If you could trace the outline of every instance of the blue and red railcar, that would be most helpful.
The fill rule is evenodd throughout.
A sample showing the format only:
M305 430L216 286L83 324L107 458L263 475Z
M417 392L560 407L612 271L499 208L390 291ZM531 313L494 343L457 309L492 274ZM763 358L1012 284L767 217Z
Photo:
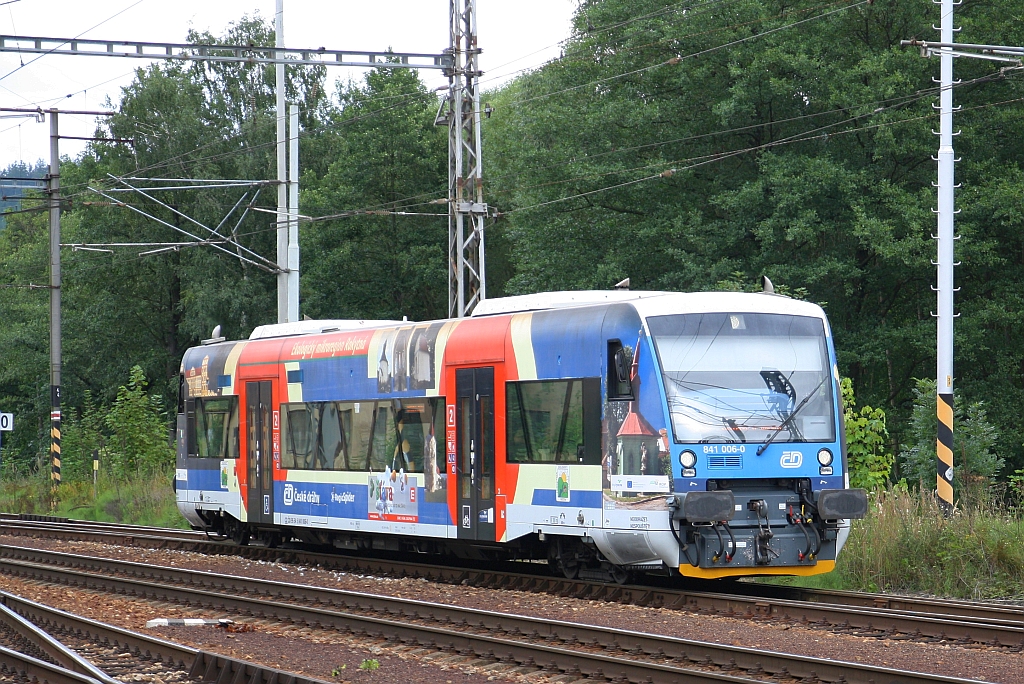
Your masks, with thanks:
M547 293L485 301L470 318L422 323L399 321L310 321L257 328L246 341L211 340L186 352L182 363L176 484L179 508L192 524L246 542L255 536L270 544L293 539L348 549L405 549L481 558L546 558L566 574L623 579L632 571L666 572L705 578L766 574L810 575L831 570L852 519L866 514L866 495L848 487L835 350L826 316L816 305L779 296L735 293L612 292Z

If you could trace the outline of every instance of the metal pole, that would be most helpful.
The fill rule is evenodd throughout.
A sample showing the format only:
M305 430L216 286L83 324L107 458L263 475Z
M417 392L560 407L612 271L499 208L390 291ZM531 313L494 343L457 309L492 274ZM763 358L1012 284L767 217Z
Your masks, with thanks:
M473 199L473 227L476 253L467 255L473 260L476 272L477 288L475 301L470 302L470 312L475 305L486 298L485 266L484 255L484 224L486 209L483 198L481 114L479 77L484 73L480 70L479 57L481 51L478 45L476 0L468 0L466 12L466 26L468 37L466 56L466 82L470 92L470 100L472 108L472 131L470 135L470 143L473 147L473 168L471 172ZM472 249L475 245L470 244L468 248Z
M288 321L299 321L299 160L299 105L291 104L289 112L290 131L289 178L288 188L289 192L288 251Z
M953 48L943 48L940 54L940 144L938 154L937 263L937 440L936 445L937 493L946 512L952 512L953 500L953 336L954 211L953 90ZM953 43L953 0L941 0L941 41L948 44Z
M485 298L484 221L487 211L483 196L480 119L479 60L480 49L477 42L476 0L450 0L450 48L451 58L448 122L449 130L449 196L450 200L449 223L449 316L465 317Z
M50 271L50 370L51 426L50 454L51 458L51 478L54 491L61 482L61 282L60 236L59 155L58 110L50 109L50 172L48 176L49 211Z
M462 250L463 234L463 216L459 209L461 198L462 154L461 131L463 61L462 50L462 32L460 12L460 0L450 0L449 14L450 44L452 67L449 78L449 212L449 317L461 317L463 309L463 292L464 255Z
M278 323L289 322L289 277L288 273L289 225L286 221L288 199L287 195L286 120L285 102L286 98L285 65L280 63L275 65L276 77L276 123L278 196L277 207L277 264L280 270L278 276ZM274 45L278 48L284 48L283 0L276 0L275 30L276 40ZM274 57L281 58L284 54L278 51Z

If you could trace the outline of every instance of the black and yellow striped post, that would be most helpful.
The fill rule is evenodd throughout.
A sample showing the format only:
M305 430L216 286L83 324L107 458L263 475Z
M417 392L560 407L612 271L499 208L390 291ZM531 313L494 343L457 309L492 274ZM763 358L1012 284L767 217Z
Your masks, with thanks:
M937 490L941 505L947 514L951 513L953 509L953 481L954 477L953 458L953 413L954 399L953 394L938 393L937 398L937 440L936 444Z
M52 488L51 507L56 508L56 492L61 483L61 419L60 386L51 386L51 446L50 450L51 460L51 482Z

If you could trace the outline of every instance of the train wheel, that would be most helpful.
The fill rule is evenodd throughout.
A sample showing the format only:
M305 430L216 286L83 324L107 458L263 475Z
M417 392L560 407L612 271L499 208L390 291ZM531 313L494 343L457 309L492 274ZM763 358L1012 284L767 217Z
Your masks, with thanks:
M607 571L612 581L617 584L623 585L629 582L631 576L628 570L617 565L612 564L608 564Z
M570 579L575 579L578 577L580 569L580 563L575 560L563 560L558 564L560 564L562 572L565 578Z
M234 528L231 535L232 540L240 546L247 546L251 539L251 534L248 528L248 526L243 523L238 523Z

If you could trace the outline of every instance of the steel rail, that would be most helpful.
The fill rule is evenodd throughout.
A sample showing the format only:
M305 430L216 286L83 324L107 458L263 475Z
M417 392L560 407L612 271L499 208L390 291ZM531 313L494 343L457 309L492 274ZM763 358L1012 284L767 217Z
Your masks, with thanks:
M101 684L98 680L62 667L32 657L4 647L0 646L0 665L3 669L3 674L9 676L13 675L21 677L20 681L33 682L38 682L42 684Z
M691 640L632 631L330 589L51 552L3 547L5 557L12 551L64 566L58 567L8 557L0 558L0 572L83 588L131 595L143 599L168 601L302 624L375 635L389 635L390 639L420 645L441 644L443 649L574 674L620 677L632 682L673 682L695 678L719 681L751 681L746 675L736 677L727 671L744 671L757 677L789 677L829 682L878 683L963 682L967 680ZM710 672L681 664L725 669L726 673Z
M326 684L323 680L305 677L159 639L79 616L1 591L0 600L7 608L33 623L55 633L68 633L82 635L99 643L110 644L132 653L141 659L172 664L187 672L192 680L227 682L243 681L252 684L269 684L273 682L290 682L294 684ZM93 684L106 684L105 680L88 677L84 679Z
M121 684L86 659L1 602L4 592L0 592L0 620L4 625L36 648L57 666L89 677L103 684Z
M729 583L725 592L721 581L691 582L693 589L659 586L620 585L531 574L507 569L513 562L501 569L455 568L431 564L254 546L241 547L207 539L201 532L91 523L82 521L54 522L34 520L29 522L0 521L0 532L18 535L37 532L46 537L55 532L91 541L235 555L258 560L281 560L331 569L430 578L449 582L575 597L764 619L778 618L851 630L867 630L875 636L892 636L894 632L928 638L1024 645L1024 606L1015 606L841 591L814 590L756 583Z

